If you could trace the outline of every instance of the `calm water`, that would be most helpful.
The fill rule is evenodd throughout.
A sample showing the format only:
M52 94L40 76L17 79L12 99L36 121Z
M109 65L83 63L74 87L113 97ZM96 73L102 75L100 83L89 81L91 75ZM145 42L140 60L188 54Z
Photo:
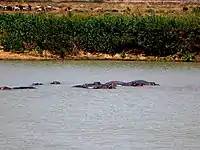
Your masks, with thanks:
M42 82L48 84L33 90L0 91L0 150L85 150L188 150L200 150L200 64L190 63L166 63L132 62L80 61L58 62L31 62L9 61L0 61L0 85L18 86L29 85L33 82ZM92 90L71 88L72 85L97 81L106 82L112 80L118 80L127 81L141 79L158 82L161 87L121 87L111 90ZM47 85L54 80L58 80L64 84L61 85Z

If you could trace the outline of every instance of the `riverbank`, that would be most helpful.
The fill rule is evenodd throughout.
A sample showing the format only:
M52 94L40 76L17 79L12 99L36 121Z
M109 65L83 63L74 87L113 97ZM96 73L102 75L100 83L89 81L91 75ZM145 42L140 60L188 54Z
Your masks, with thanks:
M69 55L64 58L65 59L60 59L59 57L52 55L49 53L45 55L41 56L35 53L36 54L30 53L24 54L20 54L9 52L0 51L0 60L20 60L24 61L29 60L39 61L60 60L106 60L115 61L113 60L122 61L155 61L164 62L162 61L170 62L174 61L175 62L183 62L187 61L192 62L200 62L200 55L198 56L194 56L194 58L192 59L187 59L183 57L174 56L162 57L149 56L145 56L142 54L138 55L126 54L127 55L123 57L119 54L115 54L114 56L107 54L97 54L85 53L81 52L77 55Z
M56 59L48 56L46 57L38 56L40 55L26 54L19 54L10 52L0 51L0 60L51 60Z

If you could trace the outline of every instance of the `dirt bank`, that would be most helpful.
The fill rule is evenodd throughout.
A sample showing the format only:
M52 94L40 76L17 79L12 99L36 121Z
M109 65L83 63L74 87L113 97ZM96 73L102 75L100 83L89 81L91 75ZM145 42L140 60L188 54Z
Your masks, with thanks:
M194 57L196 58L187 60L183 57L173 56L164 57L146 56L142 55L136 55L126 54L123 56L119 54L112 56L108 54L93 54L80 52L79 54L75 55L70 55L66 56L64 60L111 60L128 61L169 61L182 62L187 61L200 62L200 56L196 56ZM62 60L64 59L61 59L48 53L45 54L47 55L40 56L36 54L30 53L19 54L8 52L0 51L0 60L35 60L39 61L42 60Z
M0 51L0 60L51 60L55 58L53 58L48 56L46 57L37 56L32 54L19 54L8 52Z

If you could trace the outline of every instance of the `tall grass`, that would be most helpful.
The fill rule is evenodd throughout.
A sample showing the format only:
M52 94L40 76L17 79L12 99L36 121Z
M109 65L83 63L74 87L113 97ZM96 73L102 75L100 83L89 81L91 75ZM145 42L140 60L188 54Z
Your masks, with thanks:
M48 50L53 54L58 55L63 58L64 58L66 54L71 54L82 49L84 52L113 54L120 53L125 53L133 49L141 50L145 55L161 56L165 56L177 54L182 55L187 54L200 53L200 15L194 14L182 16L157 16L153 15L145 16L140 15L136 16L131 16L109 15L82 17L84 16L72 16L74 15L58 17L53 15L35 14L16 14L12 15L4 14L0 14L0 41L5 51L12 51L21 53L27 50L32 50L34 49L41 53L44 50Z

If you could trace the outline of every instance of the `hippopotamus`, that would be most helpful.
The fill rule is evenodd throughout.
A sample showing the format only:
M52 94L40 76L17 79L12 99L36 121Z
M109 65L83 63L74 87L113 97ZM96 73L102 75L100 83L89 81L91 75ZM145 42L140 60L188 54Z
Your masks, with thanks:
M34 86L43 85L45 84L38 82L36 82L31 84Z
M11 89L36 89L36 87L28 86L22 86L18 87L14 87Z
M54 81L49 84L62 84L58 81Z
M155 83L156 82L150 82L143 80L137 80L128 82L118 81L111 81L104 84L116 84L118 86L141 86L149 85L153 86L158 85L160 85Z
M143 80L137 80L129 82L128 81L128 86L148 86L146 85L151 86L159 86L159 84L157 84L154 82L150 82Z
M9 90L22 89L37 89L35 87L29 86L25 86L15 87L11 88L13 87L2 86L1 85L0 90Z
M89 88L94 86L98 86L102 84L99 82L94 82L92 83L88 83L81 85L76 85L72 87L83 88Z
M11 90L12 88L5 86L0 86L0 90Z
M94 82L92 83L88 83L81 85L76 85L72 87L76 87L79 88L94 89L116 89L116 87L117 85L112 83L108 84L103 84L100 82Z
M101 85L96 85L92 86L92 89L116 89L117 85L115 84L99 84Z
M118 86L127 86L127 82L119 81L111 81L104 84L108 85L112 85L111 84Z

